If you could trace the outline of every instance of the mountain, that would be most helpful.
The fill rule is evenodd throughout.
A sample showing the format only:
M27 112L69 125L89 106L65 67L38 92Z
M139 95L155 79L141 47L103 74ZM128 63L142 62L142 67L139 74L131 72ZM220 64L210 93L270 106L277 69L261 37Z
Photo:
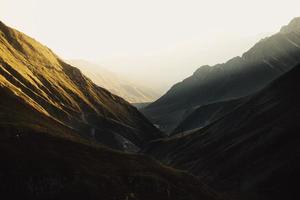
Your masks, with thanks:
M0 23L0 168L0 198L5 199L43 200L78 199L94 200L98 199L115 200L150 200L154 199L163 200L216 200L220 197L197 178L184 172L166 167L147 156L113 150L101 144L126 150L138 148L152 139L162 137L161 133L156 129L132 106L121 98L96 85L87 78L77 69L65 63L60 59L49 49L27 36ZM129 145L126 147L120 145Z
M270 84L261 91L241 100L238 107L220 119L205 127L199 130L184 134L178 134L172 137L155 141L149 144L148 148L144 151L171 166L181 169L187 170L196 175L205 181L217 191L225 193L237 197L237 199L262 199L266 200L283 199L299 199L300 195L297 186L300 176L300 137L299 133L300 129L300 87L299 83L300 71L300 64Z
M195 177L181 171L165 167L152 159L141 155L133 154L128 154L112 150L101 146L86 144L77 141L73 141L54 136L56 133L51 134L44 132L38 132L31 129L22 129L21 133L13 127L4 128L1 123L0 148L0 159L1 163L0 170L1 181L0 182L0 195L1 199L48 200L76 199L97 200L95 199L115 200L151 200L155 199L162 200L215 200L220 199L217 194Z
M210 104L235 99L249 95L261 89L273 80L291 69L291 67L300 62L300 18L295 18L290 24L282 28L280 32L270 37L263 39L240 57L236 57L223 64L219 64L214 66L202 66L191 76L181 82L176 84L164 95L156 101L145 108L141 110L153 123L159 126L161 130L169 133L176 128L179 124L184 119L198 107Z
M136 108L140 110L140 109L144 108L150 104L152 102L147 102L143 103L133 103L132 105L136 107Z
M82 137L94 140L113 148L127 150L136 150L151 140L159 138L163 136L137 109L121 98L98 86L85 76L76 68L66 63L59 58L49 49L33 39L18 31L10 28L0 22L0 89L6 101L2 100L0 115L2 125L18 127L21 129L28 127L32 128L36 131L51 132L64 132L66 130ZM59 125L59 131L53 124Z
M283 26L280 31L280 32L285 33L289 33L293 32L298 33L300 32L300 17L297 17L293 19L287 26Z
M124 78L96 64L94 64L84 60L69 60L67 62L74 66L79 68L87 77L91 78L92 81L98 85L123 98L131 103L139 103L152 102L159 98L159 94L154 91L154 90L140 84L135 83Z
M200 129L214 122L223 117L230 112L238 107L243 100L243 98L239 99L237 99L220 102L210 104L202 106L198 108L197 108L182 121L174 130L170 135L174 135L180 133L182 134L188 131L192 131L196 129Z

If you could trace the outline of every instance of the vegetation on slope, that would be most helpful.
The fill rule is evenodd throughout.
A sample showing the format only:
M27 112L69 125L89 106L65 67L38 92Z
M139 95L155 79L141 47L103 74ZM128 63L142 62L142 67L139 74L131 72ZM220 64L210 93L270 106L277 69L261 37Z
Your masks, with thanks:
M115 200L151 200L155 199L168 200L211 200L218 198L209 188L194 177L183 172L171 169L163 166L150 158L141 155L127 154L110 150L100 146L93 146L51 136L46 133L33 131L29 129L22 129L22 133L13 127L6 127L0 126L1 130L0 141L0 159L1 163L0 170L0 198L38 200L46 199L50 200L65 199L81 199L92 200L96 199Z
M297 186L297 182L300 176L300 149L299 145L300 141L300 126L299 122L300 116L300 88L298 83L300 74L300 64L292 70L278 79L261 91L247 98L242 100L237 108L220 119L201 129L184 135L178 134L170 138L153 142L145 151L159 160L171 166L188 171L198 176L207 183L219 192L223 192L236 195L241 199L262 199L266 200L283 199L299 199L299 194Z
M49 49L26 35L8 27L0 22L0 87L11 92L20 98L20 100L34 108L39 112L52 118L64 125L72 129L85 137L89 137L109 146L120 149L126 149L129 145L137 148L140 147L152 139L162 137L161 133L139 113L136 109L123 99L96 85L86 77L77 69L65 63L59 58Z

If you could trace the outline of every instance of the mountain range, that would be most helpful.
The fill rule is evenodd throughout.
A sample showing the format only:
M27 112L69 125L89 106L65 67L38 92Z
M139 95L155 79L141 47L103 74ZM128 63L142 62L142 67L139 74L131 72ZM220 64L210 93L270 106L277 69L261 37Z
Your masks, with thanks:
M154 200L266 200L299 199L298 182L300 175L300 138L298 133L300 129L300 87L298 83L300 72L300 18L295 18L278 33L260 41L240 57L236 57L225 63L214 66L202 66L190 77L175 85L164 95L154 103L140 102L136 104L146 117L131 103L152 98L155 94L124 80L117 75L88 62L79 60L67 62L60 58L51 50L34 39L0 22L0 197L4 199L53 200L59 199ZM81 68L83 73L77 68L73 64Z
M232 100L252 94L260 90L272 81L288 71L295 65L300 62L300 31L299 26L300 22L300 18L296 18L285 26L276 34L261 40L240 57L236 57L225 63L214 66L203 66L196 70L193 75L176 84L164 95L156 101L145 108L141 110L148 118L162 130L170 134L175 130L177 126L181 126L180 123L196 110L201 107L220 102ZM203 126L200 123L198 127Z
M151 155L157 159L170 166L189 171L203 180L216 190L229 196L235 199L262 199L266 200L283 199L299 199L300 195L296 186L300 175L300 147L299 149L300 138L299 134L300 128L299 122L300 116L300 88L298 83L300 74L300 64L291 70L291 71L277 79L260 91L254 94L235 102L238 106L220 118L201 129L184 133L179 133L171 137L154 141L148 145L144 152Z
M78 68L88 77L95 83L98 85L123 98L127 101L134 104L139 103L145 103L152 102L159 98L159 94L154 91L155 90L133 81L128 80L120 75L116 74L101 66L84 60L80 60L71 60L65 61Z
M53 123L55 123L63 129L67 129L77 135L94 140L113 148L120 149L136 149L140 147L148 141L163 136L146 118L137 111L137 109L121 98L98 86L85 76L76 68L66 63L56 56L51 50L37 42L33 39L17 31L7 27L2 22L1 26L0 45L0 84L2 93L7 99L4 103L1 118L1 123L20 127L20 129L30 127L38 131L42 130L46 132L53 130ZM35 116L30 117L30 114L22 110L34 110ZM18 109L14 109L16 105L23 108ZM41 118L47 118L47 121L39 120ZM7 112L9 117L5 116Z
M147 156L113 150L113 148L124 151L136 151L144 146L151 140L164 137L137 109L123 99L96 85L76 68L66 63L58 57L48 48L17 30L8 27L0 21L0 147L1 153L0 180L0 197L6 199L50 200L65 199L86 199L90 200L99 199L115 200L132 199L138 200L157 199L194 200L199 199L210 200L219 199L219 195L212 190L197 178L184 172L164 166Z

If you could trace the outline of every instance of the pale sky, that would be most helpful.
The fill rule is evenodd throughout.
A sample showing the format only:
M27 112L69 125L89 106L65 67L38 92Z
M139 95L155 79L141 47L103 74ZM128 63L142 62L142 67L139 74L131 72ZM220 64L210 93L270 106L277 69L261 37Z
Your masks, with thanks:
M98 63L112 71L116 71L133 79L140 80L164 91L173 84L192 74L194 70L203 65L224 62L232 57L240 55L261 38L276 32L293 18L299 16L300 0L183 0L179 1L175 0L0 0L0 20L9 25L31 36L49 47L64 59L83 59Z

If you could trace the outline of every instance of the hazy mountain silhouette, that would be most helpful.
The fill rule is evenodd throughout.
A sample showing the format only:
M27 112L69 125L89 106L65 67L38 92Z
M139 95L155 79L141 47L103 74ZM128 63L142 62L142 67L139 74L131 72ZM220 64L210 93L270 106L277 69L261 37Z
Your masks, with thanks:
M191 76L181 82L176 84L164 95L159 99L141 111L154 123L158 125L163 131L170 132L178 126L180 122L196 109L202 106L218 102L226 101L249 95L261 89L273 80L291 69L291 67L300 62L300 31L299 26L300 22L300 18L295 18L290 24L282 28L280 32L270 37L264 39L259 42L242 56L234 58L223 64L219 64L213 67L207 66L202 66Z
M100 86L119 96L123 98L131 103L139 103L152 102L159 98L159 94L154 91L154 90L130 80L127 80L123 77L106 69L99 65L91 63L87 61L83 60L69 60L67 62L76 67L77 67L95 83Z
M117 149L136 149L143 145L149 140L162 137L162 134L142 115L136 109L123 99L96 85L76 68L64 62L54 54L51 50L29 37L15 30L8 27L1 23L0 28L0 85L6 96L10 96L12 100L6 100L5 105L1 105L5 110L0 114L2 124L24 127L30 127L37 131L43 131L48 132L48 129L53 130L52 125L47 122L42 120L38 123L37 114L41 118L46 118L86 138L92 139ZM15 109L16 104L20 104L29 111L24 113L22 109ZM31 118L32 113L30 110L34 110L35 116Z
M200 130L184 134L178 134L170 138L156 141L150 144L145 151L167 164L178 168L187 170L200 177L217 190L236 196L240 199L299 199L299 194L297 185L300 175L300 150L299 146L300 140L300 126L299 122L300 116L300 87L298 83L300 75L300 64L289 72L273 82L261 91L241 100L236 108L220 119Z

